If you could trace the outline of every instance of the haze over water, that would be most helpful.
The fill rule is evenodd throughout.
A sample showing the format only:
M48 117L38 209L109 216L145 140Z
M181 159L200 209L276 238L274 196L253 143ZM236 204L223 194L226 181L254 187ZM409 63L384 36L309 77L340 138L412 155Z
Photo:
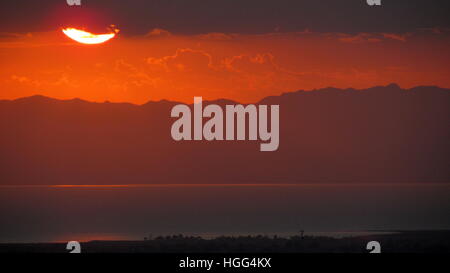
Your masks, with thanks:
M77 186L64 185L52 186L0 186L0 216L2 223L0 230L0 242L43 242L77 240L81 241L98 240L141 240L145 237L151 236L179 234L204 236L261 234L274 235L298 234L299 230L305 230L306 235L335 232L379 230L450 229L450 184L403 184L310 184L296 185L292 184L202 185L126 185L100 186L93 185Z

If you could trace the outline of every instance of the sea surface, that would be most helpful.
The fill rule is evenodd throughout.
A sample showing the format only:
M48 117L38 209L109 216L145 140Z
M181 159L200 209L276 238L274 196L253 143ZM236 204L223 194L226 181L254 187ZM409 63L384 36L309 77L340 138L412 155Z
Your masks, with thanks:
M419 183L349 184L289 184L276 183L270 184L184 185L180 184L166 185L77 185L0 186L0 242L51 242L103 240L139 240L177 234L210 238L221 236L274 235L287 237L300 234L303 230L304 235L344 237L408 230L450 229L450 184Z

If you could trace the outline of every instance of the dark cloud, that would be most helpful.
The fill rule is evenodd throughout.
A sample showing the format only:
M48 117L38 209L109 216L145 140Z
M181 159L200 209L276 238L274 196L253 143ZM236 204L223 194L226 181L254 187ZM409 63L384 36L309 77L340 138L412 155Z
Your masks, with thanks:
M405 32L419 28L450 27L448 12L450 8L450 0L382 0L382 7L369 7L365 0L348 0L344 1L328 0L244 0L136 0L132 1L114 0L82 0L82 7L69 7L64 0L43 0L37 1L15 0L3 2L0 12L0 22L4 31L15 32L46 31L69 24L80 24L91 27L100 28L113 23L118 25L125 34L132 35L144 34L155 28L166 29L175 34L194 34L215 32L232 33L263 33L276 31L287 32L307 29L323 32L342 32L347 33L370 32Z

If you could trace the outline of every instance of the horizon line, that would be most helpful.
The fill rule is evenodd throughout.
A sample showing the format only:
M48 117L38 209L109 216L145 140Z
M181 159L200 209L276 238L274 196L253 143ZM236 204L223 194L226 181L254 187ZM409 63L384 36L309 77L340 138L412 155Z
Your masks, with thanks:
M340 183L339 182L333 183L281 183L280 184L274 183L243 183L239 184L235 183L226 184L224 183L207 183L203 184L199 183L191 184L193 183L179 184L181 183L157 184L83 184L55 184L53 185L47 184L29 185L31 184L17 185L0 185L0 188L44 188L64 189L71 188L149 188L163 188L186 187L317 187L338 186L342 187L351 186L395 186L450 186L450 183L446 182L432 182L428 183L412 182L385 182L373 183L375 182L367 183L350 182Z

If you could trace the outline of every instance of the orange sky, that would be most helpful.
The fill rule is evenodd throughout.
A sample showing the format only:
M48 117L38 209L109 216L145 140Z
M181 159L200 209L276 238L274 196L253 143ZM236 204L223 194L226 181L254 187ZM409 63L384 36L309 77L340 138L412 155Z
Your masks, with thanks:
M264 97L302 89L307 90L331 86L342 88L363 88L395 82L405 89L418 85L434 85L450 88L449 30L439 29L421 29L414 32L402 34L380 33L362 33L355 35L335 33L316 33L307 31L300 33L272 33L253 35L213 33L187 36L175 35L166 30L154 29L145 36L129 37L120 34L107 43L99 45L81 45L69 39L58 29L52 32L23 34L2 33L0 40L0 99L11 99L38 94L61 99L80 98L91 101L131 102L141 104L151 100L165 99L192 102L193 96L202 96L206 99L228 98L243 102L254 102Z

